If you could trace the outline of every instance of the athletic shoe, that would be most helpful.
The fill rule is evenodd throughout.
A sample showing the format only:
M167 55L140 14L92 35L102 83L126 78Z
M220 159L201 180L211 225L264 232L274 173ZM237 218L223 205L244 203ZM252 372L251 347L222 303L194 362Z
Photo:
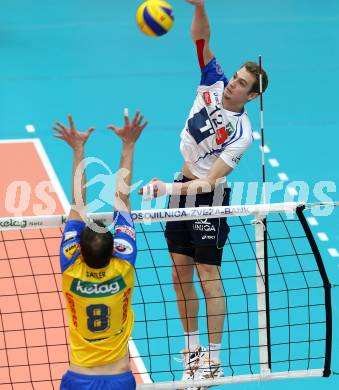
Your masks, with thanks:
M196 375L197 371L201 365L204 361L204 358L206 353L206 349L202 346L197 346L194 351L185 350L181 351L182 357L181 359L175 359L178 361L183 363L183 373L182 380L184 381L196 379ZM199 390L195 387L189 387L185 390Z
M219 361L211 361L210 362L208 353L206 353L204 358L204 362L200 365L193 378L199 380L206 379L219 378L224 376L224 374L223 370ZM198 390L207 390L209 386L205 387L200 387L196 389Z

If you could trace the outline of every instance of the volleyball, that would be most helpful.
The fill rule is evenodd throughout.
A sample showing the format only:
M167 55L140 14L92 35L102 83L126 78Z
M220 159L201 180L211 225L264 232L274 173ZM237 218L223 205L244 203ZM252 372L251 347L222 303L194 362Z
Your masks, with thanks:
M136 15L136 21L138 26L143 33L147 35L152 37L161 36L167 33L172 27L174 22L174 18L173 11L171 5L166 2L162 0L149 0L141 4L138 9Z

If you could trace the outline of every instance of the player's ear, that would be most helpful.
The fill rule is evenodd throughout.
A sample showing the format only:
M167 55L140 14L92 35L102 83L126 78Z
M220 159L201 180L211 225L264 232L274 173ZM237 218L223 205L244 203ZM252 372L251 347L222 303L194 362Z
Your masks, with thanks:
M247 98L247 102L249 102L255 99L259 94L256 92L253 92L249 93Z

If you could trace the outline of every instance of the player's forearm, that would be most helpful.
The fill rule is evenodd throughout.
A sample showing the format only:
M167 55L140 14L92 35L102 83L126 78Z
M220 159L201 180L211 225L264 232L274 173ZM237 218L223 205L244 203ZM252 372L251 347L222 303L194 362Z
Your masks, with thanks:
M192 23L191 32L193 42L195 42L200 39L204 39L208 44L210 37L210 27L208 17L205 9L204 4L196 4Z
M117 178L116 186L115 201L115 209L121 210L130 211L130 190L132 178L133 161L134 153L134 148L135 144L125 144L124 142L121 157L119 171Z
M83 146L73 150L73 175L72 196L72 200L73 208L77 209L81 205L77 204L79 200L79 194L81 197L81 203L86 207L86 179L84 165L84 148ZM81 176L80 185L79 184L79 179Z
M204 179L197 179L193 180L183 183L174 183L173 182L171 191L173 195L194 195L203 193L207 193L213 191L216 185L216 180L207 178L202 178Z

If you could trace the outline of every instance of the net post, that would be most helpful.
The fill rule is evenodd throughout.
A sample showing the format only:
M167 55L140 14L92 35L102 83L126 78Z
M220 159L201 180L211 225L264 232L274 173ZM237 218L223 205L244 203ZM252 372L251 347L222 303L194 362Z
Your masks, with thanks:
M267 246L267 236L266 215L262 214L255 214L256 219L253 221L255 225L256 259L256 279L257 291L258 321L259 352L260 370L262 375L269 375L271 372L271 349L269 303L268 267Z

